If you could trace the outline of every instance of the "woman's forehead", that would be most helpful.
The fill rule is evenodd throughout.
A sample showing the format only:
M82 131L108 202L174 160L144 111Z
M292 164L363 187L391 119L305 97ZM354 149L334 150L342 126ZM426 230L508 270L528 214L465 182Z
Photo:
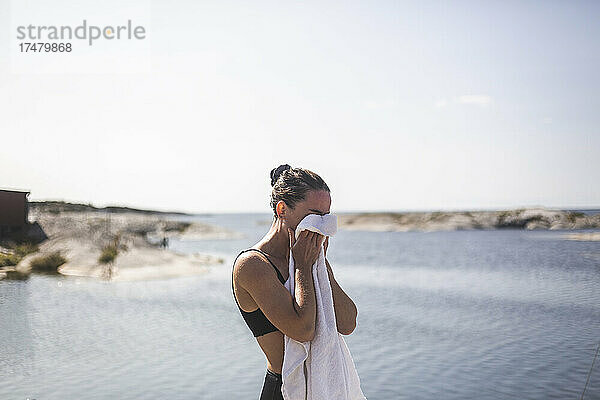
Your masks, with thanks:
M328 213L330 208L331 202L331 197L329 192L322 190L317 191L309 191L303 203L304 207L309 211L318 213L323 214Z

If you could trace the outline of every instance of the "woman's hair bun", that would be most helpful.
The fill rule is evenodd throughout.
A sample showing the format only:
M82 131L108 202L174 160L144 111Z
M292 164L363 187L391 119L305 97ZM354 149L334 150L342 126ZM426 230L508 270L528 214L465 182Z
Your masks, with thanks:
M270 174L271 180L271 186L274 186L279 177L283 172L292 168L290 165L286 164L282 164L276 168L272 169Z

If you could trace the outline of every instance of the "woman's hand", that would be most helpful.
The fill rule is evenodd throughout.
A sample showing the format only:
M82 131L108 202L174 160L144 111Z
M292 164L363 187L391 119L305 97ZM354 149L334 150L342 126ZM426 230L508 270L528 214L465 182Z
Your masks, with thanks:
M294 231L288 228L288 232L290 240L290 248L297 268L311 268L319 256L321 246L326 237L313 231L303 230L296 241Z

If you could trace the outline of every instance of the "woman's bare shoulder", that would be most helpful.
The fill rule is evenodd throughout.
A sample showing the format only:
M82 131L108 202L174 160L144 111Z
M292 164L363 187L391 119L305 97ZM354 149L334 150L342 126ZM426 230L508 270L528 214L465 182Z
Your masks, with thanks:
M239 255L234 264L233 271L234 277L243 287L245 282L260 280L270 276L269 269L265 267L268 262L258 251L248 251Z

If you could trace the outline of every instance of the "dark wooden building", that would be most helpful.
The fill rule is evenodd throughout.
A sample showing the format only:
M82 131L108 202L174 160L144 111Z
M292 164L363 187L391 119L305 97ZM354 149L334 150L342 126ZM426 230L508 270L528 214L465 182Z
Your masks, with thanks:
M29 209L28 196L30 192L11 190L6 190L0 189L0 238L5 234L23 231L29 223L28 218Z

